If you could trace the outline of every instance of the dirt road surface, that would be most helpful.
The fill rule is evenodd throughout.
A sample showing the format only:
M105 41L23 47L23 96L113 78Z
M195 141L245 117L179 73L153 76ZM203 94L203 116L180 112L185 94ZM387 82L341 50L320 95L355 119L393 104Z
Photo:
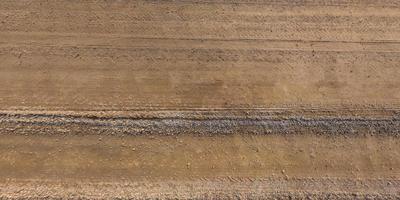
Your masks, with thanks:
M297 198L362 199L368 198L387 199L400 199L400 2L392 0L102 0L1 0L0 5L0 198L7 199L287 199Z

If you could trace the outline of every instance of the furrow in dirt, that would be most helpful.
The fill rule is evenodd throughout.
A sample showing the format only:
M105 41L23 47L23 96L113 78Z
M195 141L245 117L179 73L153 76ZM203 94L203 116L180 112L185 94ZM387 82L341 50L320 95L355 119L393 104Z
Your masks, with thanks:
M2 113L0 116L0 127L3 132L8 134L49 135L66 134L83 135L87 134L104 135L169 135L192 134L200 136L209 135L222 135L239 133L244 134L256 134L260 135L271 134L312 134L333 136L338 135L354 136L359 135L399 136L400 124L400 119L398 114L393 113L392 116L377 117L349 116L348 117L335 115L331 116L307 117L303 115L299 115L283 116L278 114L270 113L254 112L252 113L244 111L238 112L225 112L225 114L219 114L215 111L207 116L197 112L170 112L163 115L151 114L145 114L143 118L138 114L130 114L134 116L123 116L105 117L97 114L83 116L79 115L35 113L22 114L20 113Z

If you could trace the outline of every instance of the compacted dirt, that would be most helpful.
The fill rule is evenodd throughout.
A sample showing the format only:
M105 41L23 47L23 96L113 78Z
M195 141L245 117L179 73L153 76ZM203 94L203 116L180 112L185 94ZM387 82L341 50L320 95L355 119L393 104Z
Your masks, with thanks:
M400 2L393 0L113 0L1 0L0 8L0 199L275 199L308 198L353 199L377 198L394 200L400 196Z

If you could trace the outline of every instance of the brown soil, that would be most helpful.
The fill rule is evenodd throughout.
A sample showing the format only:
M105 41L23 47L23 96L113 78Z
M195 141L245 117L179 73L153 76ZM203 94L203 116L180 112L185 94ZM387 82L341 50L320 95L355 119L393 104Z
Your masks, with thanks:
M124 199L167 198L190 199L234 198L336 198L400 198L400 22L400 3L395 0L189 0L85 0L1 0L0 8L0 198L19 199Z
M387 195L395 197L398 193L400 173L400 144L397 138L379 137L346 138L341 136L331 137L307 135L296 135L282 136L272 135L256 136L240 135L201 137L183 135L179 136L127 136L123 137L107 136L14 136L1 136L0 145L0 186L2 183L2 197L43 197L43 193L53 198L59 197L68 198L77 197L83 198L126 197L157 197L164 198L176 196L193 198L211 195L226 197L237 195L243 197L267 197L277 192L294 197L321 195L320 193L335 195L350 196L355 193L361 197L371 195L383 196ZM139 192L145 196L134 195Z

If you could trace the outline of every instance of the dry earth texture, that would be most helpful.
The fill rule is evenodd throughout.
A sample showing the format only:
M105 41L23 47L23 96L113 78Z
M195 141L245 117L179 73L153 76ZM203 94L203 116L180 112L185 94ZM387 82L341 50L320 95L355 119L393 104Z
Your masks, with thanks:
M367 198L388 199L400 199L400 1L396 0L0 0L0 199L291 199L296 198L363 199Z

